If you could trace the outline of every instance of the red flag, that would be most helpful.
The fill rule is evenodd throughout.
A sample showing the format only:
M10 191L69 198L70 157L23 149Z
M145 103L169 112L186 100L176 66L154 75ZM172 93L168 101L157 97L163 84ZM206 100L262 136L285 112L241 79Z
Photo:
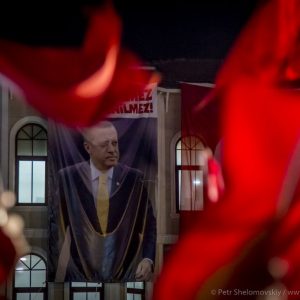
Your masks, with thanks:
M187 83L181 83L181 134L183 138L193 136L204 148L208 148L213 151L220 139L219 122L219 105L216 101L212 101L211 95L213 90L213 86ZM195 210L180 210L180 234L182 234L192 226L194 226L194 222L198 219L202 212ZM192 146L189 150L181 151L182 161L187 163L187 165L194 165L197 161L191 162L195 156L195 150ZM192 168L189 170L185 168L185 176L182 172L181 185L194 186L190 184L190 180L195 172ZM192 202L196 200L192 194L192 187L185 197L191 198ZM204 193L203 206L207 207L207 198ZM204 178L207 172L203 169ZM203 178L203 183L207 181ZM205 184L204 190L207 185Z
M205 146L214 149L220 139L219 116L220 118L219 104L215 101L210 101L212 100L210 96L213 90L213 86L205 86L187 83L181 83L180 87L181 91L181 117L182 115L181 126L182 136L188 136L195 135L200 137Z
M227 297L222 292L223 286L260 291L280 278L287 290L285 295L292 299L298 299L299 295L286 293L299 288L300 268L298 235L300 231L298 193L294 191L299 183L299 172L300 98L299 91L282 88L294 80L299 80L298 66L294 51L300 46L296 37L299 32L299 2L291 0L268 1L253 18L237 43L219 75L216 88L216 95L222 99L222 127L224 138L224 167L226 174L224 199L205 210L192 230L183 236L171 254L155 286L154 299L196 299L208 299L212 297ZM266 267L275 256L286 262L287 268L279 270L277 277ZM250 273L253 269L260 270L264 269L264 273ZM288 70L293 70L294 77L289 76ZM240 276L244 280L234 281ZM226 298L233 299L233 293ZM241 261L249 259L246 264Z
M121 25L118 17L110 5L105 6L93 12L83 45L79 48L55 47L33 47L6 41L0 41L0 73L12 82L18 91L22 93L28 102L44 115L57 121L73 126L88 126L103 118L121 102L129 99L143 89L150 79L150 73L140 69L142 63L133 54L120 48Z
M5 235L1 229L0 230L0 245L1 243L0 252L0 258L1 256L0 263L0 283L3 283L7 278L15 262L16 258L16 251L14 246L9 237Z

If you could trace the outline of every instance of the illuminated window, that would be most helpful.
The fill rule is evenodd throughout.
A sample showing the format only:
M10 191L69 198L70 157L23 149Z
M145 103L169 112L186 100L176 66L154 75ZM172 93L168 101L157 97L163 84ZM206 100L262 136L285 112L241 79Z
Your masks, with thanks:
M126 300L144 300L145 298L145 286L144 282L127 282L126 285Z
M200 139L194 136L188 136L186 137L180 138L176 144L176 164L175 168L176 184L176 212L189 210L203 210L203 192L204 176L203 172L204 162L203 155L204 147Z
M47 162L46 164L47 156L47 132L42 126L35 124L28 124L19 129L16 138L16 184L17 204L30 204L37 205L46 203L46 182Z
M44 260L39 255L29 254L19 259L16 265L14 276L14 288L13 299L18 300L42 300L47 299L46 274L46 265Z
M104 298L104 286L102 283L82 282L73 282L71 283L70 294L70 299L73 300L103 300Z

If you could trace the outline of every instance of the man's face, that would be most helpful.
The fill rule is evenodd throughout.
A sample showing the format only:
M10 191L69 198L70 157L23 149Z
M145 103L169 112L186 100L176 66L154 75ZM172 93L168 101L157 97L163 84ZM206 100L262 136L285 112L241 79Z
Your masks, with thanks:
M111 127L92 128L87 132L86 137L86 142L84 143L86 151L88 152L92 161L97 168L104 171L114 166L118 163L119 157L118 138L116 130L114 127L110 126Z

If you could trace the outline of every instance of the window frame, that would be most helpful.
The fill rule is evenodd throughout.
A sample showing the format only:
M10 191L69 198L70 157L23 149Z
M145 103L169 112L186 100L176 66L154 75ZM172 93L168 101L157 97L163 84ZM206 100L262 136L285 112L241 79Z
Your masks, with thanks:
M177 156L177 151L180 150L180 155L182 155L182 149L178 149L178 145L180 141L181 143L183 138L193 138L197 139L197 144L196 142L195 146L200 145L202 146L198 149L195 148L194 150L192 146L188 146L191 148L187 151L203 151L205 148L205 143L204 143L202 138L198 136L194 135L189 135L191 136L179 136L176 141L175 143L175 147L173 148L175 167L175 172L174 177L175 175L175 208L176 214L178 214L182 211L187 211L187 210L182 210L180 208L180 197L179 193L180 189L179 184L179 179L180 175L180 171L202 171L203 173L203 180L202 185L204 185L205 177L204 172L205 174L205 167L200 165L186 165L180 164L180 166L177 162L178 154ZM204 188L202 188L203 194L202 201L204 201ZM190 209L192 210L188 210L188 211L197 211Z
M128 294L141 295L141 300L145 300L146 291L146 287L145 282L142 282L143 286L143 288L142 289L138 288L127 287L127 285L128 283L132 283L135 284L136 282L126 282L126 286L125 284L126 290L126 300L128 299Z
M24 124L20 127L19 127L15 135L14 141L15 151L15 183L16 205L19 206L48 206L48 196L47 198L48 190L48 186L47 182L48 174L48 133L46 128L41 124L33 122L29 122ZM32 202L33 188L33 181L31 187L31 202L19 202L19 165L21 161L28 161L32 162L37 161L41 161L45 162L45 201L42 203L36 203ZM47 155L18 155L18 141L24 139L18 139L18 135L25 126L36 126L40 128L40 129L44 131L47 137L46 139L36 139L39 140L45 140L47 144ZM33 146L34 136L30 140L32 144L32 154L33 152ZM31 172L31 177L33 174L31 170Z
M43 287L17 287L15 286L16 282L15 278L16 276L16 267L14 268L13 279L13 298L11 299L16 300L17 298L17 294L20 293L30 293L28 294L35 293L41 293L44 295L43 299L46 300L48 299L48 291L47 272L47 264L45 259L40 255L36 253L28 253L21 257L19 260L24 257L28 255L32 256L36 256L40 258L44 263L45 265L45 270L44 268L45 274L45 286ZM31 273L33 269L34 271L34 266L33 268L29 270L30 274L30 285L31 283ZM42 269L41 269L42 271L44 270Z
M90 293L95 293L95 288L97 293L98 291L100 295L100 300L104 300L105 299L104 297L105 293L104 292L104 288L105 284L103 283L101 283L101 287L90 286L86 286L90 283L94 283L92 282L77 282L80 283L87 285L85 286L73 286L71 285L75 282L69 282L69 299L72 300L74 299L74 293L86 293L86 300L87 298L87 294Z

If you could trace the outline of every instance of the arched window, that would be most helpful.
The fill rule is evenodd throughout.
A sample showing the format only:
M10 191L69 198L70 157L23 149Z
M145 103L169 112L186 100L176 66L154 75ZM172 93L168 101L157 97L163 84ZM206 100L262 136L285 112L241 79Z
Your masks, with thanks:
M46 192L47 152L47 132L43 127L37 124L27 124L19 129L16 136L16 184L17 204L32 204L37 205L46 203Z
M21 258L20 258L16 265L14 276L14 285L13 300L42 300L47 299L46 274L46 266L45 262L42 257L35 254L29 254Z
M178 212L184 210L203 210L203 184L204 176L203 172L204 162L203 157L204 146L200 138L193 136L186 136L178 140L176 144L176 163L175 167L176 185L176 211Z

